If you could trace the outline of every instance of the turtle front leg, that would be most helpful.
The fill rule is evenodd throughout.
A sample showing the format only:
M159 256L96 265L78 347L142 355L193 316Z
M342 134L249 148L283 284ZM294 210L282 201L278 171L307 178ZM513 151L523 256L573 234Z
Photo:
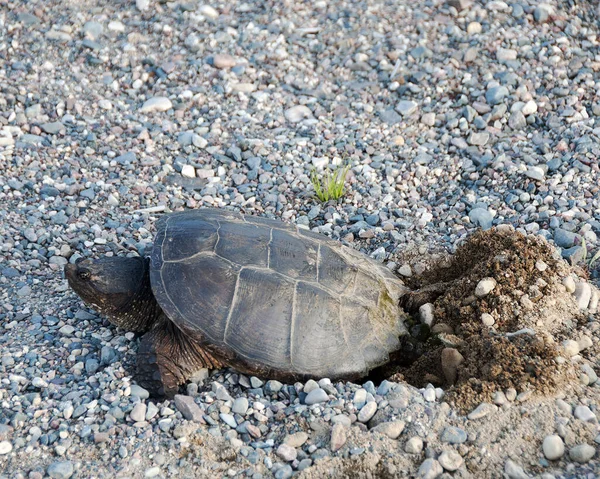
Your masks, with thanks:
M149 391L152 396L165 397L173 397L178 391L180 385L184 383L193 373L203 368L213 369L223 365L204 349L200 345L199 338L181 330L167 318L163 317L159 320L154 328L143 336L140 344L136 362L137 368L135 379L143 387Z
M410 313L416 313L423 304L432 303L448 289L450 283L446 282L441 282L425 286L425 287L414 291L410 291L400 298L400 306L406 311Z

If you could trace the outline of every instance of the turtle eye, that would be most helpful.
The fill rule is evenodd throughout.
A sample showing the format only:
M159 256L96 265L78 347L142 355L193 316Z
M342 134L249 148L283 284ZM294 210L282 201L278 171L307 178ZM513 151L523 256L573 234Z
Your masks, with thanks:
M91 277L91 273L89 270L83 269L78 272L78 277L82 280L89 280Z

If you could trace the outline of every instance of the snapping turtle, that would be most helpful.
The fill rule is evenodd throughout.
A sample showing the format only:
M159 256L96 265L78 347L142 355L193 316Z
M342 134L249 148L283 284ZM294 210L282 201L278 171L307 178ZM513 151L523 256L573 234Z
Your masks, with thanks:
M385 267L364 255L326 237L274 220L215 209L201 209L167 215L159 220L151 257L107 257L66 265L65 273L70 285L84 301L109 317L112 323L127 330L143 333L137 357L136 380L153 394L171 396L198 369L231 366L243 373L289 381L323 377L334 379L357 379L392 360L406 363L415 359L418 353L404 326L406 315L398 303L408 291L401 281Z

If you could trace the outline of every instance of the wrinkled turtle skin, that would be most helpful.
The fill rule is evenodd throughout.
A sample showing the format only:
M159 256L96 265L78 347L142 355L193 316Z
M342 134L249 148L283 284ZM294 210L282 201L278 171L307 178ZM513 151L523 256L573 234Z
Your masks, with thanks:
M406 334L404 322L406 315L398 305L400 297L407 291L400 280L384 266L368 257L324 236L278 221L215 209L201 209L167 215L159 221L150 263L150 277L153 293L162 310L178 329L194 341L217 362L257 376L291 381L309 378L327 377L333 379L364 377L371 370L388 362L391 354L400 348L399 337Z

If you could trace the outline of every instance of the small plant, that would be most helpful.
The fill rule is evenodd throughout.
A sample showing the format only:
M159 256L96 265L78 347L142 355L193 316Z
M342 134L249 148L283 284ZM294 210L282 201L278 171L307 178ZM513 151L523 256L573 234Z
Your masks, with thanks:
M600 260L600 249L592 258L589 263L589 267L592 268L592 267L596 261Z
M316 169L312 169L310 177L316 196L321 202L327 202L331 200L337 200L343 196L345 192L345 180L350 167L349 165L341 166L340 164L335 170L331 171L328 167L324 172L321 179L317 174Z
M600 250L596 252L594 256L588 261L587 262L588 252L586 241L583 237L581 241L581 246L583 250L583 254L582 256L581 263L586 264L588 268L592 269L594 263L600 259Z

